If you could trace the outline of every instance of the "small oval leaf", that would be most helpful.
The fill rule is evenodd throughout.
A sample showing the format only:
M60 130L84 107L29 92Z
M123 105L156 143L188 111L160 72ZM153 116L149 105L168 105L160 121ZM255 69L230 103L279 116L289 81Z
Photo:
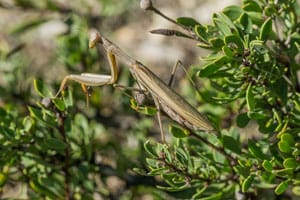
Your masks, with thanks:
M297 196L300 196L300 186L296 186L292 188L292 192Z
M45 145L49 148L54 150L61 151L65 150L67 148L67 144L64 142L58 139L54 138L48 138L50 139L46 139L44 142Z
M280 151L284 153L288 153L292 151L292 148L288 142L284 141L280 141L278 144L278 147Z
M270 18L268 18L263 24L261 28L260 33L259 39L264 41L268 39L270 36L272 32L272 19Z
M273 169L272 163L270 161L266 160L264 160L262 164L263 167L266 171L271 172Z
M227 35L224 39L225 44L228 45L232 46L235 50L241 54L243 54L244 50L244 45L242 39L236 35L232 34L233 35Z
M250 175L243 181L242 186L242 191L243 193L247 192L251 185L254 179L254 175Z
M200 25L200 23L194 19L189 17L179 17L181 18L177 18L177 23L178 23L187 27L192 27L192 28L196 26L196 25Z
M242 113L238 115L236 119L236 123L238 127L242 128L246 127L250 120L250 118L249 118L247 113Z
M152 156L153 157L158 157L158 156L155 150L154 150L152 145L151 145L149 140L147 140L144 144L144 148L148 154Z
M290 168L294 169L299 166L299 162L293 158L288 158L284 160L283 164L285 168Z
M169 131L174 137L179 138L183 138L187 137L190 133L187 129L183 129L183 128L176 126L173 125L169 126Z
M249 151L253 156L262 160L267 160L268 158L262 151L252 140L248 140L248 147Z
M255 108L255 102L254 95L252 89L253 91L252 86L252 85L251 82L248 86L247 90L246 91L246 96L247 104L249 111L253 111Z
M241 154L241 146L239 142L232 137L230 136L224 135L222 138L223 146L224 144L225 149L228 149L237 154Z
M289 180L285 181L284 181L279 184L275 189L275 192L278 196L279 195L285 192L286 189L288 188L289 184L288 185Z
M39 80L35 79L34 82L34 88L37 93L42 97L44 98L47 97L53 97L53 96L49 89L46 87L45 86L43 82Z
M66 109L65 103L64 100L57 98L53 99L52 100L52 101L58 110L63 111Z

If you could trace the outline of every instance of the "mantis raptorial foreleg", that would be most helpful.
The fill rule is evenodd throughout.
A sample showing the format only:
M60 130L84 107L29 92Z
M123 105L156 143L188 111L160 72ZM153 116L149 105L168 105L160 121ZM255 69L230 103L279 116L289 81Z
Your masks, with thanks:
M66 76L63 80L57 93L55 97L57 97L64 89L66 85L69 80L75 81L80 83L83 91L85 93L87 101L87 105L88 105L89 99L89 92L87 86L100 86L105 85L110 83L112 79L112 76L108 75L102 75L86 73L83 73L79 75L77 74L71 74Z
M65 76L56 95L54 96L56 97L63 91L66 85L69 80L75 81L80 83L83 91L85 93L87 101L87 105L88 105L89 99L89 95L90 95L88 91L87 86L98 86L107 85L115 83L118 77L117 76L117 65L115 56L111 53L109 49L107 51L107 56L108 58L111 71L111 75L94 74L90 73L74 74L72 74Z

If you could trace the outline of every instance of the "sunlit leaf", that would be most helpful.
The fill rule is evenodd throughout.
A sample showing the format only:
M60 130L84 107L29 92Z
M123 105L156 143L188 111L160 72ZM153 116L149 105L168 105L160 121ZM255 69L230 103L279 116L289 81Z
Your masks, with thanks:
M248 140L248 148L250 153L255 157L262 160L267 160L268 158L268 156L264 154L260 148L251 140Z
M242 191L243 193L247 192L254 180L254 175L250 175L243 181L242 186Z
M222 141L225 148L228 149L237 154L241 154L241 146L239 142L232 137L231 136L223 135L222 137Z
M169 126L169 131L174 137L179 138L184 138L188 136L189 136L190 132L187 130L177 126L174 125L170 125L172 126Z
M289 180L285 181L284 181L279 184L275 189L275 192L278 196L279 195L285 192L286 188L287 189L289 185Z
M255 108L255 102L254 95L252 89L252 84L249 84L246 92L246 96L247 104L249 111L253 111Z
M177 23L181 24L187 27L193 27L191 28L196 27L194 26L201 24L194 19L189 17L179 17L181 18L177 18Z
M263 24L260 31L259 39L264 41L268 39L272 33L273 32L272 29L272 19L270 18L268 18Z

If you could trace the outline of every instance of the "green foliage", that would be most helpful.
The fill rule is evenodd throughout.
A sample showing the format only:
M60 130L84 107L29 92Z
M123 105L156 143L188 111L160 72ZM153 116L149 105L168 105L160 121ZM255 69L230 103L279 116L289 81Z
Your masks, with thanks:
M259 140L250 139L246 140L241 139L253 133L239 128L238 134L233 131L228 133L223 132L211 142L205 135L190 134L189 138L184 137L175 130L169 131L177 138L184 138L169 147L153 146L155 154L149 153L151 159L148 163L149 175L160 175L169 186L163 189L175 191L179 190L190 194L189 198L196 198L196 194L202 197L216 199L225 199L227 195L234 195L234 191L238 190L246 195L255 194L258 189L273 189L276 195L283 194L290 187L294 192L299 185L299 110L299 79L297 73L299 69L299 45L300 41L298 15L299 5L294 1L281 1L280 5L269 1L250 1L244 0L242 6L229 6L219 13L213 15L213 25L204 25L191 18L178 18L177 23L193 30L200 42L198 46L212 51L209 56L202 58L204 64L192 70L202 79L207 78L206 87L201 87L200 94L205 101L216 106L221 105L232 111L226 116L213 116L216 121L235 120L238 127L244 128L256 122L259 132ZM177 155L178 147L185 151L184 162ZM207 191L212 187L218 188L219 193L215 197ZM193 164L195 159L200 163L207 161L199 169ZM195 146L195 140L189 139L194 136L201 141ZM205 144L212 148L208 150L202 148ZM229 180L231 188L226 188L227 182ZM210 150L218 151L216 156ZM150 148L147 144L148 153ZM296 196L300 194L293 192Z
M155 199L234 199L241 195L246 199L255 198L273 199L283 197L296 198L300 196L300 133L300 82L298 77L300 48L299 21L300 8L295 0L272 1L260 0L243 0L241 6L229 6L212 16L213 25L205 25L190 17L181 17L176 20L167 19L183 30L156 29L153 33L180 37L197 41L195 48L200 47L210 51L208 56L201 58L202 63L192 69L194 81L201 86L192 100L206 103L200 108L217 127L216 133L206 133L199 131L188 130L178 125L169 126L169 144L163 144L156 141L151 135L154 131L151 119L156 115L156 109L151 105L139 105L135 99L124 98L123 92L115 92L107 86L107 90L95 91L90 98L90 104L87 108L85 96L77 85L63 92L61 97L55 98L53 92L59 87L59 83L51 83L38 76L31 85L34 90L27 88L21 78L28 75L29 61L18 52L23 48L22 43L15 48L0 48L1 70L4 84L0 84L0 196L5 196L4 191L12 185L19 184L24 190L23 198L36 199L92 199L98 196L105 198L137 199L144 195L151 195ZM59 12L64 18L67 31L56 39L58 49L55 55L68 73L98 72L99 57L95 50L88 50L88 29L97 24L101 19L114 14L122 19L123 7L131 1L102 1L102 16L90 15L88 5L84 5L81 11L74 8L65 8L54 1L45 1L41 2L16 0L14 6L27 10ZM7 30L16 38L50 20L51 16L31 19ZM130 86L134 84L134 80L126 72L119 75ZM122 120L134 121L127 127L122 127ZM113 178L122 183L116 186L109 183ZM133 119L135 111L146 114ZM122 112L129 117L116 116ZM106 105L109 101L113 108ZM155 7L154 13L159 14Z

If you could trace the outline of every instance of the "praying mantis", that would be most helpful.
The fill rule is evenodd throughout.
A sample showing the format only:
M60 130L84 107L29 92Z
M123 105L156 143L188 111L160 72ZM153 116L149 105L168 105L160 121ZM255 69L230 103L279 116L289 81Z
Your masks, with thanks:
M58 91L56 97L63 91L68 81L72 80L80 83L84 92L89 96L87 86L102 86L116 83L118 78L117 71L117 62L116 57L119 57L129 68L129 70L136 81L141 91L143 91L151 96L157 109L157 116L160 129L162 142L165 143L165 135L162 127L161 116L161 111L162 111L177 123L191 130L210 132L215 132L214 128L205 116L201 114L181 96L170 87L142 63L130 57L116 45L109 40L102 36L97 31L93 31L90 36L89 41L89 47L92 48L99 44L103 46L106 51L111 73L111 75L85 73L79 74L72 74L68 75L64 78Z

